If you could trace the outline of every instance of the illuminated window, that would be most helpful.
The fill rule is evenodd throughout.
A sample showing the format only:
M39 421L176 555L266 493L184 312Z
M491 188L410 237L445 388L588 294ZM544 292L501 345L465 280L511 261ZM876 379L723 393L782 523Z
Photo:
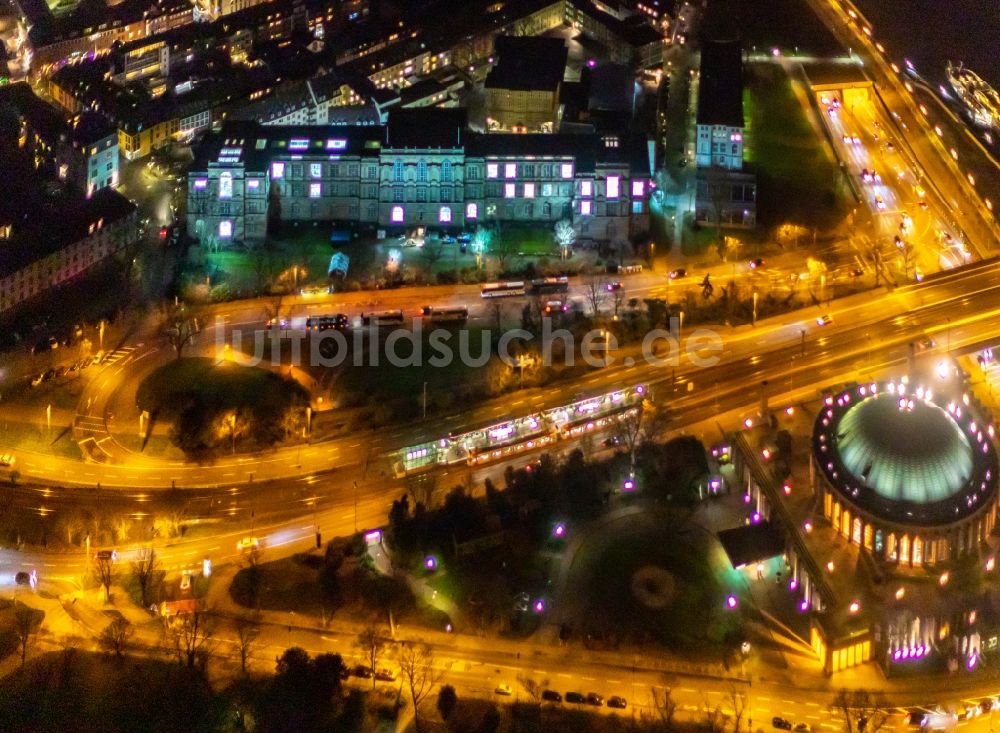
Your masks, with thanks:
M580 211L581 215L591 215L592 211L592 201L580 201Z
M393 206L391 210L391 221L394 223L402 223L404 220L404 207L400 206Z
M310 140L306 139L292 139L289 143L288 148L291 150L304 150L308 149Z
M247 181L246 185L248 189L255 190L259 189L260 181L256 179L252 179Z
M506 163L504 170L505 178L516 178L516 163Z
M620 178L617 176L608 176L606 180L606 197L609 199L617 199L620 194Z
M564 179L569 179L573 177L573 163L561 163L561 177Z
M488 163L486 167L487 169L487 178L491 178L494 179L498 177L499 173L498 163Z
M344 139L328 139L326 142L326 150L342 150L346 149L347 141Z
M221 173L219 180L219 198L232 198L233 194L233 184L232 175L229 173Z
M446 160L442 163L441 172L441 178L443 182L450 182L453 180L453 176L452 165L450 161Z
M398 182L404 180L404 164L402 160L395 160L393 164L393 180Z
M645 182L641 180L632 181L631 188L633 197L640 197L644 196L645 190Z
M439 210L439 222L444 223L450 223L452 220L452 212L450 207L446 206L442 206Z
M512 183L508 183L504 185L505 194L505 198L514 198L516 195L516 184Z
M196 179L194 182L194 189L199 190L203 190L207 188L208 183L207 179Z
M321 183L311 183L309 189L309 198L321 198Z
M584 197L591 197L593 194L593 185L592 181L585 180L581 182L580 187L580 195Z
M230 238L232 235L232 221L228 220L224 220L219 222L218 232L220 238Z
M274 179L278 179L283 178L285 171L285 162L273 162L271 169L271 177Z
M322 164L318 163L311 163L310 166L310 176L313 178L318 178L322 176Z
M524 186L524 198L530 199L535 197L535 183L525 183Z
M641 214L643 211L643 201L639 200L632 202L632 214Z
M468 203L466 206L466 213L465 215L467 219L477 219L478 215L478 205L475 203Z

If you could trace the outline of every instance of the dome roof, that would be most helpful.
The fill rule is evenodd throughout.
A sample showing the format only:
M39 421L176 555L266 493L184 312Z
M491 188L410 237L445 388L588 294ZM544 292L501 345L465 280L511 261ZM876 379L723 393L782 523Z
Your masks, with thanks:
M932 402L921 400L910 401L906 409L902 409L894 395L883 392L852 405L842 416L836 429L835 445L842 464L856 482L887 500L917 504L929 504L942 501L962 491L971 476L973 468L972 447L959 426L948 412Z

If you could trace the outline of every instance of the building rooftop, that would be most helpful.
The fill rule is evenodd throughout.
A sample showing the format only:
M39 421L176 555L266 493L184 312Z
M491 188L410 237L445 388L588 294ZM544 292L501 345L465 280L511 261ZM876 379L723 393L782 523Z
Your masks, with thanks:
M950 402L936 394L902 384L873 384L846 391L829 401L817 419L813 437L816 460L831 485L849 501L886 520L906 524L933 525L957 521L987 505L997 485L997 459L984 420L980 420L973 405Z
M697 123L707 125L721 125L739 128L744 127L742 50L740 41L704 41L701 51L701 60L698 96Z
M27 161L0 155L7 183L4 194L0 199L0 225L11 224L11 235L0 242L0 277L4 277L86 236L91 226L102 219L104 227L132 213L135 207L128 199L111 189L98 190L89 200L78 192L52 181L40 181L37 173Z
M521 36L500 36L495 39L494 53L497 57L497 63L488 73L485 83L486 88L492 88L527 91L555 91L562 81L568 56L568 50L561 38Z
M390 111L386 135L385 147L394 148L424 148L453 149L462 147L466 124L466 112L462 109L447 109L429 108L401 109L395 108Z

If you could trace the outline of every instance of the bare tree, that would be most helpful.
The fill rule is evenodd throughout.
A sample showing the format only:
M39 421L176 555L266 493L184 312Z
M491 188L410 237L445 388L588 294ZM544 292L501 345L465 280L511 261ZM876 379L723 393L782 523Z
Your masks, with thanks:
M560 249L561 257L567 257L570 249L575 242L577 237L577 233L571 221L567 219L559 220L555 225L553 235L556 243Z
M518 675L517 680L521 687L534 703L539 704L542 699L542 692L548 684L547 680L541 683L537 682L533 679L524 675Z
M438 683L443 675L440 670L435 669L433 653L428 645L411 643L404 646L400 658L400 666L404 680L409 690L414 709L414 726L416 733L420 733L420 704Z
M95 567L99 582L105 591L105 603L110 602L110 588L114 580L115 575L113 555L109 552L99 552L95 559Z
M625 449L629 456L630 464L630 471L635 472L635 457L642 433L644 409L641 401L627 411L618 415L614 422L613 435L621 447Z
M518 245L516 239L512 237L504 236L498 226L489 245L488 253L496 259L500 271L504 272L510 259L518 254Z
M242 614L235 618L235 628L237 647L240 659L241 671L246 674L248 663L257 647L257 641L260 635L259 614L250 615Z
M608 292L607 285L600 273L596 272L589 272L584 281L584 293L591 310L592 314L596 317L599 313L601 306L606 300Z
M193 612L178 615L169 629L169 639L178 662L183 663L192 668L199 667L204 668L211 649L211 641L214 631L210 622L208 613L204 610L197 610Z
M652 713L656 725L666 731L672 730L674 725L674 719L677 709L677 703L673 700L670 689L659 690L651 687Z
M134 560L131 565L134 578L140 589L141 605L145 608L149 606L151 602L150 597L152 592L162 581L164 575L155 551L152 547L143 547L138 550Z
M732 708L733 729L734 733L740 733L740 728L744 714L748 712L747 698L745 694L737 690L734 684L731 684L726 696ZM753 732L748 729L749 733Z
M191 343L196 332L194 320L187 315L185 307L182 305L173 309L167 318L163 330L176 354L177 359L182 358L184 349Z
M14 599L14 624L19 644L22 668L25 664L27 651L37 631L40 621L33 609L25 604Z
M842 689L836 696L831 705L832 709L841 713L843 717L845 733L876 733L887 724L890 712L890 706L883 696L879 693L862 690L850 690Z
M370 624L361 631L356 640L356 644L362 652L366 665L371 672L373 690L375 687L375 675L378 663L382 657L386 646L383 630L374 624Z
M722 235L723 214L731 201L732 187L728 172L722 168L714 166L699 171L709 201L712 207L716 238L716 244L720 258L725 262L727 244Z
M255 277L255 289L257 293L262 292L270 284L274 268L275 254L272 239L265 237L259 241L247 243L248 254Z
M117 658L122 658L124 655L130 640L134 633L134 629L131 623L123 617L118 617L106 626L99 637L99 643L102 648L111 653Z

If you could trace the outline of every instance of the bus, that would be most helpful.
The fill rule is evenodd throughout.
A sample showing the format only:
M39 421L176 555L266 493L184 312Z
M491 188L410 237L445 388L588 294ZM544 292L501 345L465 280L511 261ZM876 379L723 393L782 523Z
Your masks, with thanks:
M421 311L424 316L429 317L430 322L435 323L448 323L450 322L463 323L468 319L469 315L468 308L464 306L436 308L431 306L425 306Z
M512 282L492 283L484 284L481 289L481 297L486 298L521 296L525 295L526 290L524 281L510 281Z
M531 294L536 295L559 294L564 294L568 292L569 286L568 278L565 275L560 277L549 277L537 279L531 281Z
M306 331L345 330L349 328L350 321L347 315L340 313L340 314L315 316L306 318Z
M362 314L361 319L363 325L379 327L384 326L400 326L404 324L404 315L402 310L392 310L388 311L375 312L367 314Z

